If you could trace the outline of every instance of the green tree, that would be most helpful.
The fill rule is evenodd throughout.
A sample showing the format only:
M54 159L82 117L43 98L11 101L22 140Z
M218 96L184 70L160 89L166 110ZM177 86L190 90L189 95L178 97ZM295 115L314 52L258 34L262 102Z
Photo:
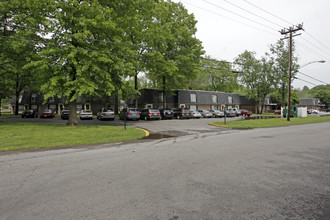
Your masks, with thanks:
M288 81L289 63L289 44L284 41L280 40L275 44L270 46L270 52L268 55L271 60L273 64L272 68L273 68L274 73L276 73L276 89L279 90L280 95L281 93L281 98L279 103L283 106L285 106L287 102ZM295 55L294 57L295 45L293 41L292 58L292 65L291 78L291 82L293 82L295 76L299 68L298 59Z
M330 85L328 84L326 85L321 85L313 87L309 92L313 97L321 99L319 100L326 105L326 108L329 108L330 104Z
M39 8L45 8L44 0L38 1L34 0L28 1L10 0L12 1L5 0L0 2L0 32L1 30L0 39L0 44L1 48L0 55L0 77L3 79L0 84L1 90L0 99L8 96L9 95L15 94L16 102L15 114L18 115L19 96L24 89L33 88L37 82L35 72L27 66L37 56L35 56L38 51L37 42L41 37L34 32L36 31L30 28L38 28L39 23L41 20L40 11L30 6L43 6ZM25 26L29 28L24 28Z
M100 96L100 91L109 96L115 91L118 83L120 83L120 74L124 71L123 68L125 61L121 54L126 54L127 48L121 45L122 42L123 30L116 27L116 23L112 20L112 9L101 4L96 0L62 0L54 1L48 0L48 9L43 16L47 18L42 25L49 31L53 33L49 38L45 38L45 46L42 51L38 54L39 60L31 65L37 70L41 76L43 84L40 89L44 94L46 98L56 95L60 97L65 96L70 107L70 115L67 125L72 126L77 126L76 101L79 96Z
M195 26L196 25L196 21L193 15L188 13L181 3L176 3L169 1L160 1L156 4L152 13L153 15L153 21L146 33L146 40L149 50L145 57L148 63L146 75L158 88L162 88L163 92L163 105L166 106L166 93L170 93L173 89L184 88L188 86L186 79L190 79L196 76L199 64L199 58L203 53L201 43L195 36L197 30Z
M239 72L238 76L241 83L246 89L246 96L251 99L255 100L259 104L257 109L258 113L262 113L266 96L272 92L273 87L275 78L273 73L272 66L273 65L272 61L267 59L267 57L263 57L261 60L257 60L255 52L246 51L241 54L235 59L235 64L237 64Z
M210 56L206 56L206 59L201 59L201 66L204 67L200 69L195 77L191 79L187 79L188 83L190 89L213 91L232 92L238 88L237 73L233 72L231 66L229 62L221 61L216 60L211 58Z

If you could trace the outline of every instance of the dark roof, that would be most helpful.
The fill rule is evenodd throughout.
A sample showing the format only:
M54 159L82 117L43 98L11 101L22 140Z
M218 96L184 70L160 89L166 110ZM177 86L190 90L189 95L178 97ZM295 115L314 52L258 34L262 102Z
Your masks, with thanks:
M300 103L297 105L319 105L320 103L319 104L319 99L315 98L307 98L305 99L300 99Z

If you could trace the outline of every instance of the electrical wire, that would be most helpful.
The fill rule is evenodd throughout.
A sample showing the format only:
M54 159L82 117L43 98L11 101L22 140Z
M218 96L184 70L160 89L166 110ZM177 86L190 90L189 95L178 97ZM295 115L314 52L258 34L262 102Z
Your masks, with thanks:
M250 11L235 4L227 0L222 0L229 4L246 12L255 16L264 20L277 26L281 28L282 28L282 26L271 21L270 20L263 17Z
M181 2L183 2L188 5L190 5L197 8L213 14L233 21L255 29L268 34L272 35L276 37L277 37L279 36L271 32L269 32L267 31L258 27L253 26L251 25L237 20L220 14L212 11L190 3L181 0Z
M262 11L263 11L272 16L275 17L280 20L285 22L286 23L287 23L293 26L294 25L290 22L286 20L285 20L282 18L272 13L271 13L264 9L254 4L249 2L250 1L244 0L242 0L249 4L257 8Z
M295 79L297 79L307 83L311 84L315 86L319 86L318 85L308 81L295 77Z
M242 18L250 21L257 24L272 30L273 31L277 31L277 30L273 28L263 24L254 20L244 16L232 11L227 9L215 4L208 1L206 0L202 0L205 2L216 7L228 12L233 14Z
M330 83L327 83L323 81L322 81L310 76L299 71L298 73L299 73L314 80L322 83L326 84L326 85Z

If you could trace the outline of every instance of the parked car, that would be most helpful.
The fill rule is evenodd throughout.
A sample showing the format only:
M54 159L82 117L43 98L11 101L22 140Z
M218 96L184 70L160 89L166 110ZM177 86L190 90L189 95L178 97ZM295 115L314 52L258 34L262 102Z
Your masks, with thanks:
M43 110L40 114L40 118L54 118L55 116L55 112L54 112L50 109L47 109Z
M173 114L174 118L179 119L187 119L192 118L191 114L190 113L190 109L188 108L176 108L174 109L173 110Z
M80 117L81 121L83 119L88 119L92 120L93 119L93 115L92 111L88 110L81 110L80 113Z
M157 109L145 108L147 109L143 109L140 114L140 119L149 120L154 119L159 120L161 118L159 110Z
M24 118L24 117L29 118L37 118L38 116L38 114L36 110L32 109L30 110L26 110L22 112L21 117Z
M281 114L281 110L274 110L274 114Z
M252 111L243 109L239 110L241 111L241 115L250 117L252 115Z
M121 119L119 120L124 120L126 117L126 120L140 120L140 111L136 108L125 108L121 110L119 118Z
M224 117L224 112L220 110L210 110L208 111L212 113L212 117L217 118Z
M200 110L198 111L202 114L203 118L212 118L213 116L213 114L207 110Z
M100 109L97 113L97 119L102 120L114 120L115 118L115 114L113 110L109 108L110 109L104 108Z
M70 111L68 110L62 110L61 115L61 119L66 120L70 119L69 118L69 115Z
M191 110L190 112L192 117L190 118L197 118L198 119L203 117L201 113L200 112L195 110Z
M241 115L241 110L237 108L232 108L232 110L236 113L236 117L237 116Z
M163 108L159 109L161 117L161 119L165 120L166 119L172 119L174 115L172 110L168 108Z
M307 112L309 114L319 114L319 110L315 109L308 109Z
M330 112L330 108L329 108L324 111L326 112Z
M236 112L231 109L226 109L228 110L224 110L224 113L226 117L236 117Z

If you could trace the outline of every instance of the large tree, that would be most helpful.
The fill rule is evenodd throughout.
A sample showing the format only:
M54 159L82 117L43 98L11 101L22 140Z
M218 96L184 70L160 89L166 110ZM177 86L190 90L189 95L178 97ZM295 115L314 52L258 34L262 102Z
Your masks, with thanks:
M246 94L248 98L255 100L258 104L257 112L262 113L266 96L270 94L274 85L274 76L272 68L273 64L266 56L260 60L256 58L255 52L245 51L236 58L235 62L239 71L239 79L242 85L246 87Z
M190 89L201 90L213 91L232 92L238 87L237 73L233 71L229 62L221 61L216 60L211 58L210 56L206 56L205 59L201 59L201 68L198 72L194 78L187 79L188 83Z
M274 44L270 46L270 50L269 57L271 60L273 64L273 70L275 74L276 72L276 89L279 91L281 99L280 102L281 106L285 106L287 102L288 86L289 82L288 78L289 66L289 43L284 42L286 41L279 40ZM291 80L292 83L297 73L299 68L298 59L295 55L294 57L295 45L293 41L292 57Z
M148 69L147 76L158 88L162 88L163 92L163 105L166 106L166 93L170 92L174 89L183 88L187 87L187 82L185 79L195 77L200 61L201 54L203 54L201 42L196 38L195 34L197 30L195 26L196 25L196 21L193 15L188 13L181 3L176 3L169 1L160 1L155 6L153 12L153 21L146 33L146 40L149 50L145 57L148 64Z
M22 91L29 88L31 89L36 86L37 82L34 70L28 67L28 64L36 58L35 54L36 54L38 50L37 43L40 37L33 28L38 28L39 23L42 19L41 15L44 7L45 9L44 1L33 1L5 0L0 2L0 44L1 48L0 53L0 76L2 79L0 85L1 86L0 99L10 95L15 94L16 102L15 114L18 115L19 97ZM40 11L35 9L40 5Z
M32 64L43 77L43 84L41 88L46 98L56 95L60 97L65 96L70 107L70 113L68 125L73 126L77 125L76 102L79 96L100 96L100 91L102 91L107 95L111 95L120 81L120 76L124 62L124 55L127 49L121 45L122 41L123 31L117 27L112 18L112 9L95 0L61 0L55 1L49 0L49 9L45 15L47 19L43 24L44 28L52 33L49 39L45 39L45 46L39 54L40 60Z

